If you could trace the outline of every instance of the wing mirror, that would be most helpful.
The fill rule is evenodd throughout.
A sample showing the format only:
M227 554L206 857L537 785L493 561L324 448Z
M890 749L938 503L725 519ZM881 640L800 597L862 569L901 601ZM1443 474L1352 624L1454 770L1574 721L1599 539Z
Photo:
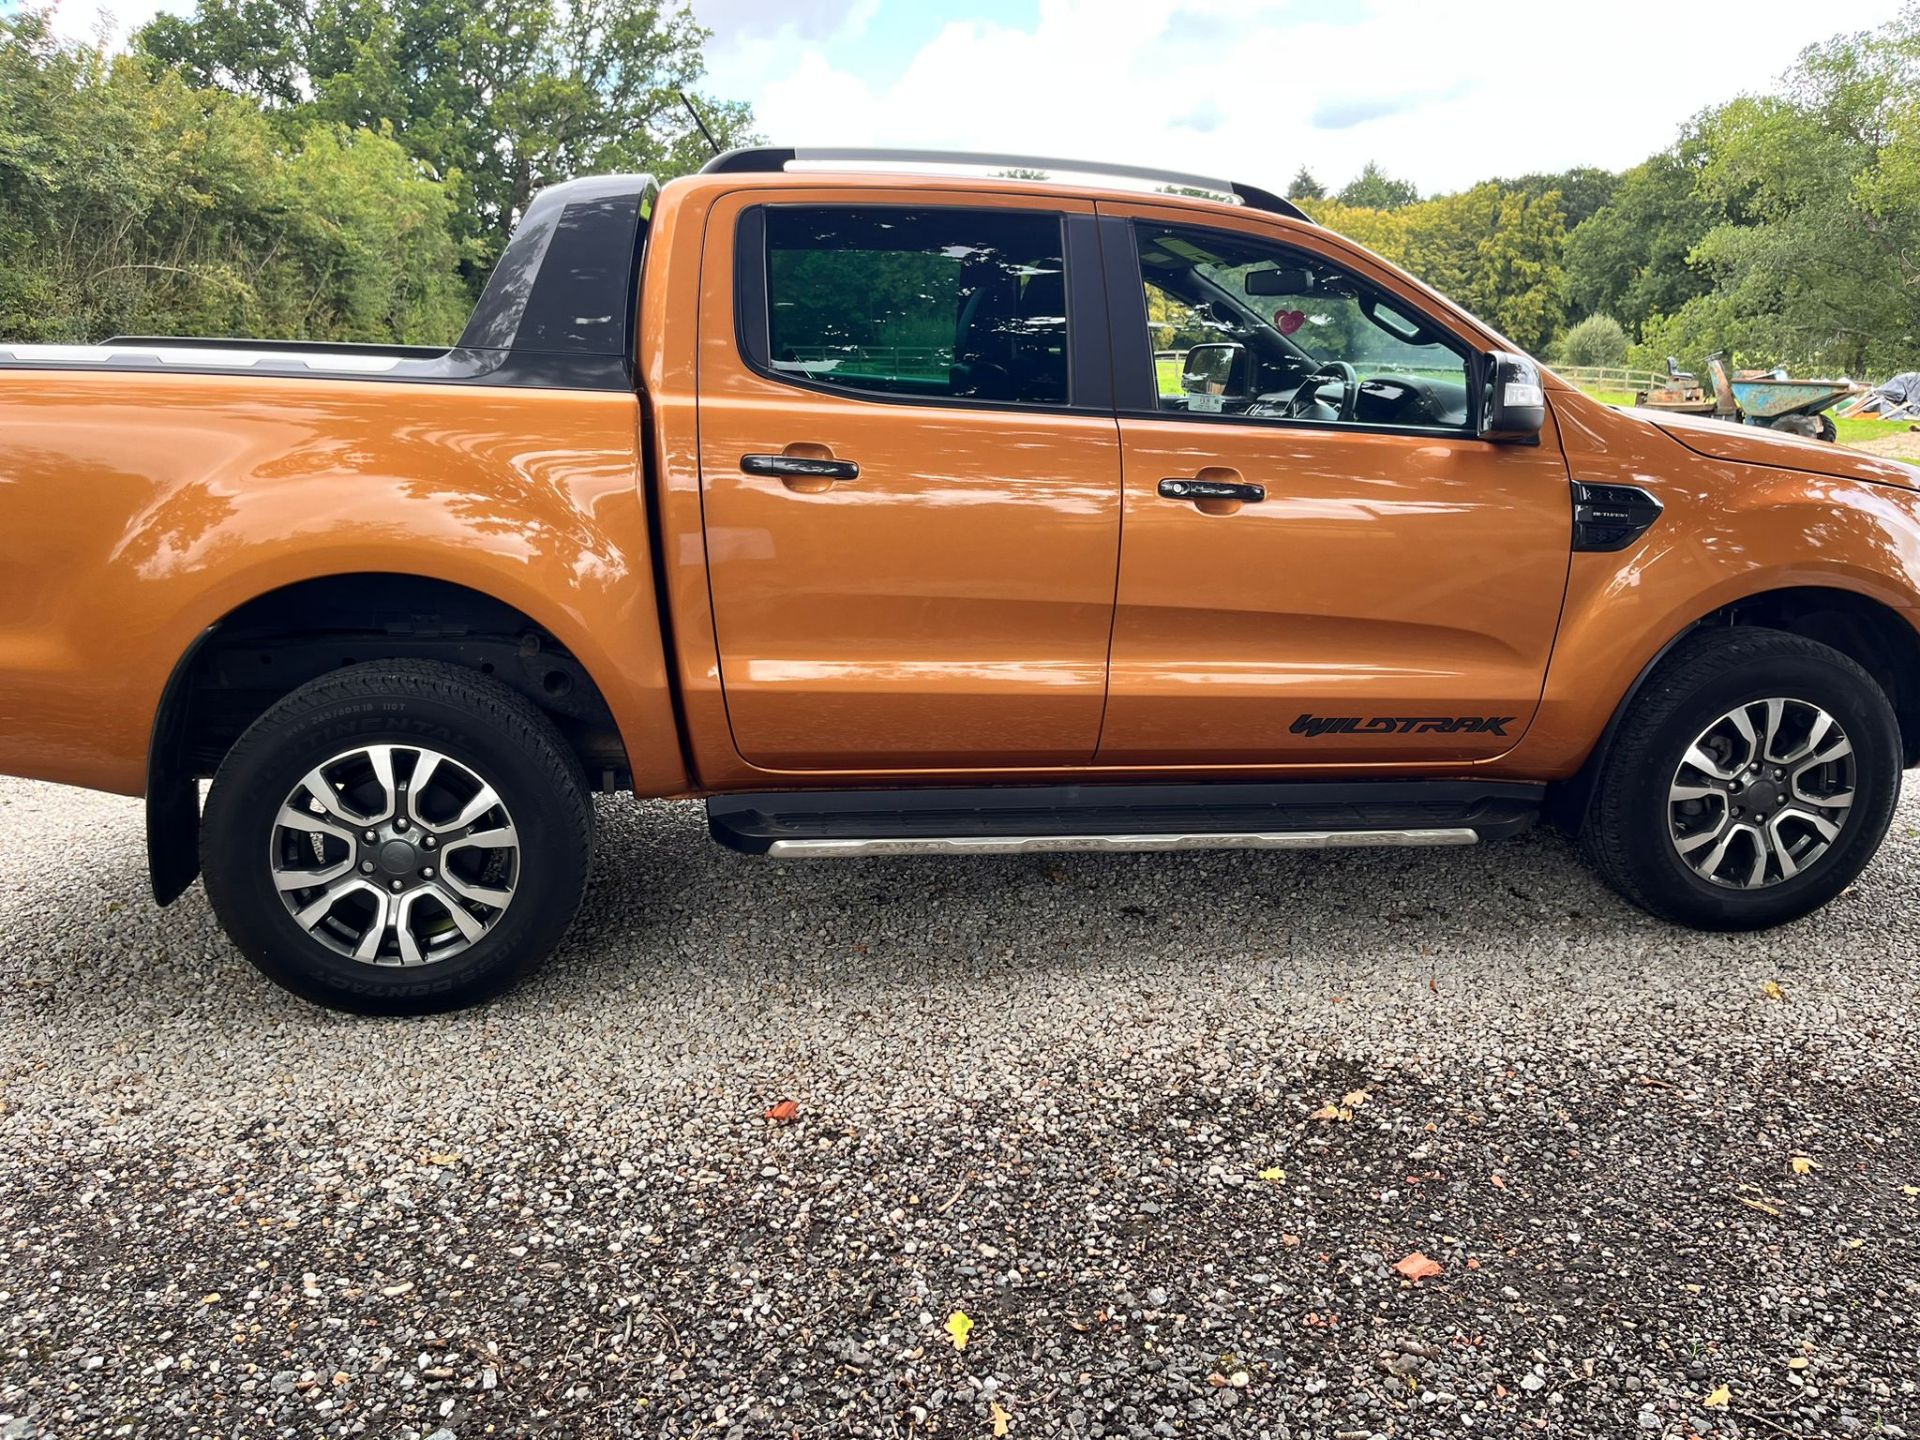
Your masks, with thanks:
M1236 343L1212 343L1193 346L1185 352L1180 388L1188 396L1239 397L1246 386L1247 364L1247 347Z
M1480 438L1501 443L1537 444L1545 419L1545 402L1539 367L1531 358L1514 352L1492 351L1478 357L1476 367L1479 373L1477 391L1480 398L1477 433Z

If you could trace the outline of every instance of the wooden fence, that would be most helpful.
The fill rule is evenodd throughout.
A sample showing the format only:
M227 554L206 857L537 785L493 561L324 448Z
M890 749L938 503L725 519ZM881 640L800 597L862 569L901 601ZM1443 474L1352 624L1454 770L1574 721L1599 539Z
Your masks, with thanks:
M1550 367L1558 376L1586 389L1614 392L1634 393L1668 383L1664 373L1656 373L1624 367L1591 367L1555 365Z

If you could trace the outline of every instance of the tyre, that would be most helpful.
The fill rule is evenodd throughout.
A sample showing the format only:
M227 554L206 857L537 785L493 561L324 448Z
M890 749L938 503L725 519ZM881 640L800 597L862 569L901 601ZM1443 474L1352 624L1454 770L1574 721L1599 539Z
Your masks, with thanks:
M1834 897L1860 873L1884 839L1900 789L1902 752L1896 720L1886 695L1866 671L1835 649L1785 632L1737 628L1703 631L1674 648L1634 698L1600 773L1582 832L1586 852L1604 878L1624 897L1658 917L1702 929L1737 930L1767 928L1806 915Z
M460 1008L497 995L532 970L559 941L578 905L590 866L591 807L578 763L549 720L523 698L491 679L451 665L405 659L348 666L281 699L247 730L218 768L202 825L202 866L211 903L229 936L255 966L287 990L326 1006L366 1014L422 1013Z
M1828 443L1838 443L1838 429L1836 420L1830 415L1823 412L1817 417L1818 423L1817 438Z

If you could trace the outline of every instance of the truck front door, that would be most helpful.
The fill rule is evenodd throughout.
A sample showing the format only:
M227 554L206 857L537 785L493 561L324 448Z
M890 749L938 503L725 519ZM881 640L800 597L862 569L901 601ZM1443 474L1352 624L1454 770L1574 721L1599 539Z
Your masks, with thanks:
M699 437L702 507L722 689L736 750L751 765L778 770L956 769L1089 763L1099 743L1119 541L1120 463L1092 205L1053 197L787 189L725 197L710 210L702 269Z
M1537 445L1500 445L1476 438L1470 421L1468 347L1398 292L1389 274L1305 229L1232 214L1197 226L1191 210L1101 202L1104 251L1115 266L1115 382L1125 465L1125 519L1108 704L1098 760L1103 764L1425 764L1493 758L1514 746L1538 707L1568 574L1572 507L1566 465L1550 420Z

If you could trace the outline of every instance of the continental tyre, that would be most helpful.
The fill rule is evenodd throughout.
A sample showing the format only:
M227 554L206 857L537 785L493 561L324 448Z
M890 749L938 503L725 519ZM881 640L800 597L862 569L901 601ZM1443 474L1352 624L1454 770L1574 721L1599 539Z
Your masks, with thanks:
M1853 881L1878 849L1887 830L1901 783L1901 749L1896 720L1886 695L1866 671L1838 650L1780 631L1736 628L1704 631L1682 643L1663 661L1631 705L1598 779L1582 834L1587 853L1604 878L1631 902L1669 921L1705 929L1740 930L1775 926L1815 911Z
M369 1014L421 1013L459 1008L497 995L533 969L558 942L577 908L590 866L591 806L577 761L549 720L509 688L465 669L424 661L385 661L347 667L285 696L249 728L218 767L202 830L202 865L211 902L231 939L264 974L292 992L329 1007Z

